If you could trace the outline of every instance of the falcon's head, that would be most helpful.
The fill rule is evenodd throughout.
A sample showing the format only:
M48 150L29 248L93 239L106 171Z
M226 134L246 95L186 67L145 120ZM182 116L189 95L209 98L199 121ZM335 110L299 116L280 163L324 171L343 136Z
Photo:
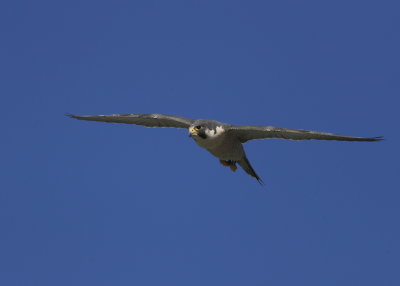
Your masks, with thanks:
M220 135L225 132L225 130L222 123L216 122L217 121L205 120L197 120L188 128L189 132L189 136L196 140L207 139L219 136Z
M194 139L200 138L202 139L206 139L207 137L206 130L209 130L203 125L198 124L189 127L189 136L193 138Z

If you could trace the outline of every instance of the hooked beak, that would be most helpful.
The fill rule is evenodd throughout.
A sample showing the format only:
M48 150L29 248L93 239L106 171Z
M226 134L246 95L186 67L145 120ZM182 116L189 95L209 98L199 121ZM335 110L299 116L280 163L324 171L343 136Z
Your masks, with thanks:
M189 132L188 136L190 137L198 135L198 130L193 127L191 127L190 129L189 127Z

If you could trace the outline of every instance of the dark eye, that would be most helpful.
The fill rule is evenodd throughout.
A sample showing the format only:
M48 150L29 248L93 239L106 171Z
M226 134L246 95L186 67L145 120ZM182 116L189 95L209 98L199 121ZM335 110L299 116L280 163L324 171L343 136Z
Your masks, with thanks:
M194 129L201 129L201 126L199 125L194 127L196 128Z

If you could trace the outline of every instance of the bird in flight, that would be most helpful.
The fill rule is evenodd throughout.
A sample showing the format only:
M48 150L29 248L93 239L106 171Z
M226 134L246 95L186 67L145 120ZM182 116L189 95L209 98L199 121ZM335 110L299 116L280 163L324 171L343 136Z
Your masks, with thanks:
M79 115L67 114L69 117L81 120L95 121L141 125L148 127L183 128L189 130L189 136L201 147L205 149L218 158L222 165L228 167L233 171L237 170L236 163L248 174L256 179L260 184L264 184L262 180L257 174L250 163L243 148L243 144L249 140L275 138L295 140L326 140L349 141L379 141L383 139L382 137L356 137L299 129L292 129L269 126L241 125L232 125L212 120L198 119L196 120L178 116L159 114L122 114L100 115Z

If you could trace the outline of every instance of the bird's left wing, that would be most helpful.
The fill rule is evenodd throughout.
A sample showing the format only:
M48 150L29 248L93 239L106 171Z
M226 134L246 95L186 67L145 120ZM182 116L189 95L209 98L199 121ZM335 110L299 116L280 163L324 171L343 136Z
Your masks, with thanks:
M350 141L376 141L383 140L382 137L357 137L334 134L322 132L306 130L298 129L292 129L269 126L253 126L249 125L237 126L234 125L230 127L230 131L239 138L242 143L255 139L259 139L276 138L296 140L327 140Z
M148 127L159 127L182 128L188 128L194 120L187 118L176 116L161 114L122 114L100 115L79 115L67 114L69 117L81 120L96 121L106 122L111 123L120 123L140 125Z

